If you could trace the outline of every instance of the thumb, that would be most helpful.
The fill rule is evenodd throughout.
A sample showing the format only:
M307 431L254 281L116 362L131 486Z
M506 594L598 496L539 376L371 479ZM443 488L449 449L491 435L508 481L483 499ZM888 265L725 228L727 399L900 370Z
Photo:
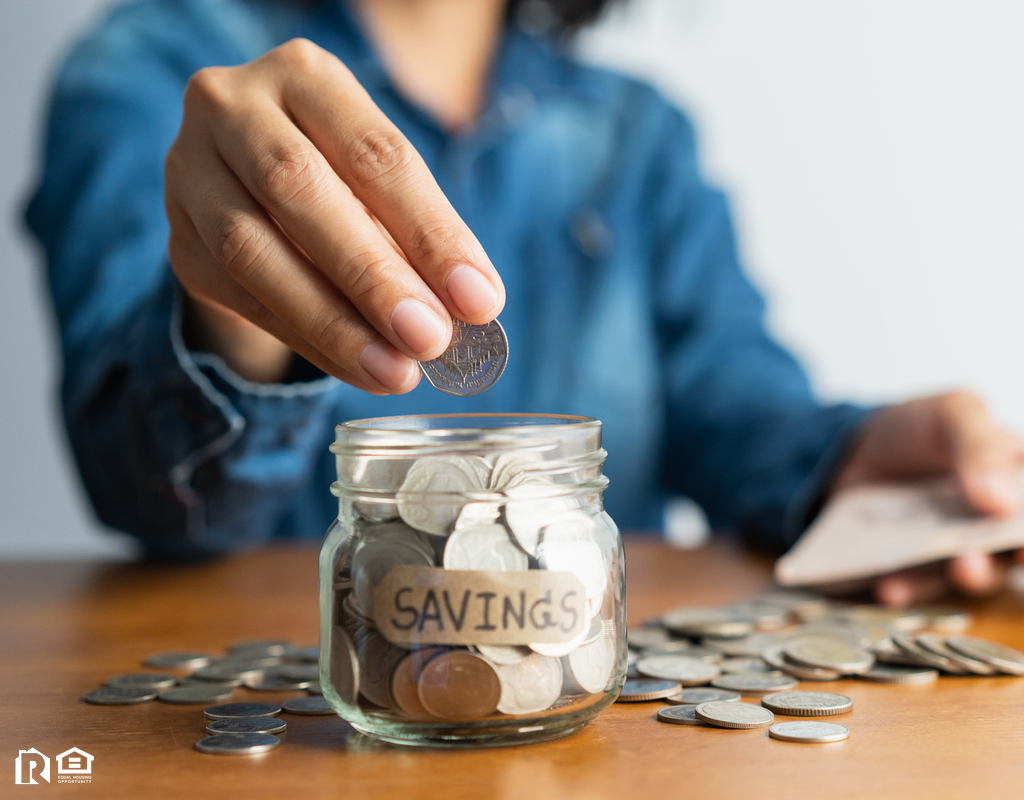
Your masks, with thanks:
M956 474L968 503L979 512L999 516L1007 516L1016 512L1020 504L1020 490L1017 478L1017 456L1018 442L1015 437L997 427L980 399L970 394L958 394L946 398L943 423Z

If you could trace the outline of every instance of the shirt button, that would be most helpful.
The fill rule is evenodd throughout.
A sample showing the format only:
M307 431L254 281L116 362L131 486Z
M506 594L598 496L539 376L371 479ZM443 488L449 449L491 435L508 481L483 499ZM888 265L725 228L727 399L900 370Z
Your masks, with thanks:
M574 241L579 249L588 257L595 260L603 258L610 252L613 240L613 235L602 214L593 208L584 208L576 212L570 223L570 232Z

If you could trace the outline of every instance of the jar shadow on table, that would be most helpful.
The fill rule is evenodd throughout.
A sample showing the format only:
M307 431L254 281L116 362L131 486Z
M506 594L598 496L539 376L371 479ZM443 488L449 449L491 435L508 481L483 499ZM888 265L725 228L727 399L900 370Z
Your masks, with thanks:
M614 701L626 672L624 558L618 529L603 508L602 493L608 482L601 470L606 453L600 446L600 422L589 418L546 415L438 415L364 420L339 425L334 446L339 478L331 490L339 499L339 514L322 547L320 565L321 681L327 701L359 732L393 743L438 747L512 745L555 738L580 729Z

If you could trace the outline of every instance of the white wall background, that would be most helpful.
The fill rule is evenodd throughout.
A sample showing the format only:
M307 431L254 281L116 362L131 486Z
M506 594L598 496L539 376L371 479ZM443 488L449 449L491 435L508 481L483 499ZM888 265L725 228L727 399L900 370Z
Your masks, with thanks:
M1024 6L1014 0L832 0L633 0L580 42L585 57L649 78L690 111L700 130L707 173L731 193L748 268L771 299L773 329L804 358L821 393L830 398L895 399L957 386L973 387L989 398L1000 419L1024 431L1024 375L1019 354L1024 335ZM7 0L0 4L0 350L0 557L84 557L127 552L123 539L98 530L73 471L56 414L55 362L50 313L42 295L37 258L21 231L20 212L34 172L43 104L52 67L76 30L107 4L102 0Z

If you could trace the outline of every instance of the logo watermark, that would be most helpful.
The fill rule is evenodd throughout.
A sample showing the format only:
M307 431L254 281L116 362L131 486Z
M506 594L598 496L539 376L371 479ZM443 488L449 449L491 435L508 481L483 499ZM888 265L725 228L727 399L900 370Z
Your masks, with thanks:
M94 756L76 747L73 747L56 756L57 768L56 783L90 783ZM19 750L15 762L15 784L22 785L41 784L37 777L48 783L51 783L51 759L36 748L25 750Z

